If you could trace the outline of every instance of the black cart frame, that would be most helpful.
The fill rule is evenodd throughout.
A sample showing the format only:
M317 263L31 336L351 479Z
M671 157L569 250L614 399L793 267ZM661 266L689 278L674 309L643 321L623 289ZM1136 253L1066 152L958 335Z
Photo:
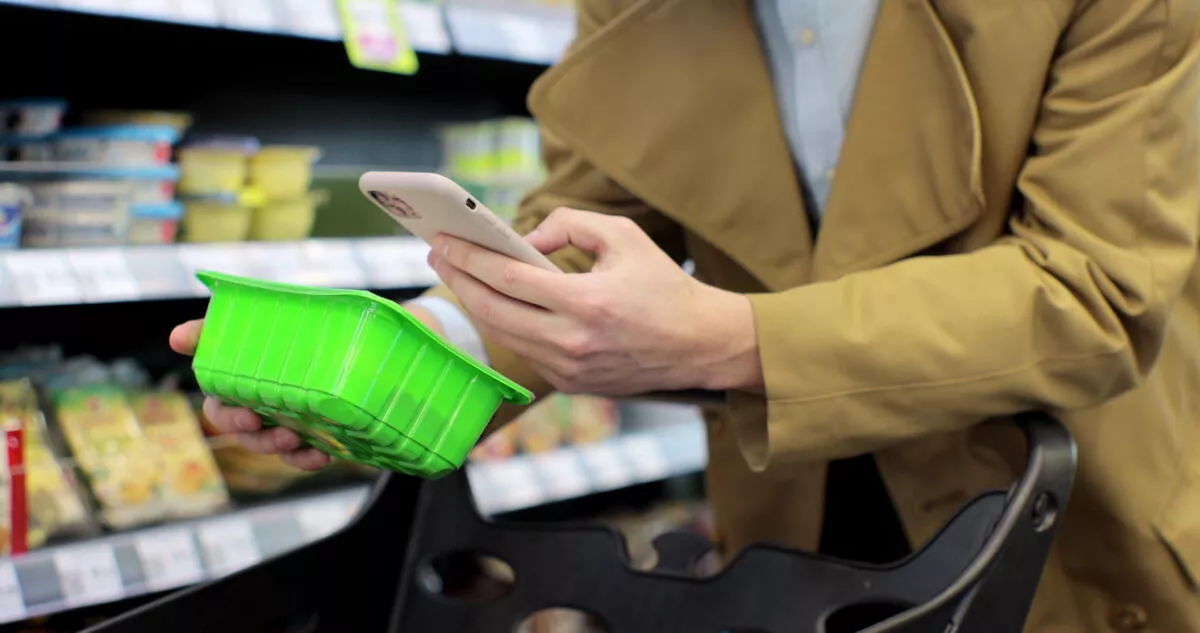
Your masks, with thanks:
M387 633L512 633L529 614L546 608L572 608L596 615L610 633L824 633L830 615L857 605L892 605L899 614L863 629L864 633L1020 633L1070 494L1075 470L1075 447L1066 429L1045 415L1031 414L1016 420L1027 438L1028 460L1024 475L1008 490L983 494L966 505L924 548L893 566L867 566L764 545L745 550L714 575L700 577L695 565L709 550L708 543L693 535L673 534L656 539L657 567L649 571L631 568L621 536L611 529L592 526L522 525L485 520L475 509L464 474L426 483L392 474L380 477L358 518L335 535L219 580L187 589L90 630L96 633L288 632ZM503 560L515 570L515 580L505 593L486 599L455 599L433 590L426 581L432 560L458 552L478 553Z

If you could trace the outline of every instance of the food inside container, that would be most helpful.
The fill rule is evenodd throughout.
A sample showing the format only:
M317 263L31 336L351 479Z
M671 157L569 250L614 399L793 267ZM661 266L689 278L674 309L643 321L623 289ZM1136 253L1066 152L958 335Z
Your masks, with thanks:
M249 173L251 185L260 190L269 200L285 200L298 198L305 195L311 185L313 164L321 157L319 148L307 146L266 146L250 158Z
M184 242L227 242L242 241L246 239L250 230L253 212L251 207L242 197L236 195L190 198L185 199L182 225Z
M140 205L132 205L130 209L131 215L131 221L127 237L128 243L140 245L174 243L177 234L179 221L183 214L183 205L174 201L162 204Z
M241 190L246 184L249 156L258 150L258 141L250 138L218 138L196 143L191 143L179 150L178 155L182 175L179 184L180 193L190 195L204 195L233 194Z
M129 223L129 183L124 181L92 180L60 180L62 181L31 182L32 202L22 213L22 244L26 246L50 247L116 245L124 242Z
M67 108L67 102L57 99L24 99L22 100L0 101L0 134L5 133L26 136L38 136L51 134L58 131Z
M0 249L10 249L19 247L21 231L23 211L32 200L32 194L26 188L10 183L0 183Z
M192 124L193 118L191 114L184 112L158 111L124 110L103 110L84 113L84 121L90 125L119 125L162 126L169 127L175 130L178 136L182 137Z
M163 165L170 162L173 146L179 139L179 135L173 128L166 126L106 126L86 127L64 130L53 137L55 160L76 163L95 163L109 165Z
M323 191L316 191L294 199L280 201L272 200L254 210L250 231L251 240L278 241L300 240L309 237L315 221L317 207L327 202L328 194Z

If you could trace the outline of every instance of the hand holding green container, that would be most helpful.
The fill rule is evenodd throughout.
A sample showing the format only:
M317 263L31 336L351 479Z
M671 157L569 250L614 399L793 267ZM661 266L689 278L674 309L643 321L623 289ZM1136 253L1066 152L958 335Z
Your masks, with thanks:
M197 276L213 292L192 366L202 391L230 405L248 407L261 415L266 423L292 428L313 447L332 456L371 466L434 479L460 468L497 409L504 402L529 404L532 394L441 339L400 306L368 292L302 287L201 271Z

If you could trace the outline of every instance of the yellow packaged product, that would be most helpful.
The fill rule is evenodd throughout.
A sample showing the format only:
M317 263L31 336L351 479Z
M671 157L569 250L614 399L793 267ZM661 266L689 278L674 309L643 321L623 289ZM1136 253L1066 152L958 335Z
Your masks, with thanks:
M617 434L620 424L620 418L617 404L612 400L593 396L575 395L570 397L570 418L568 424L568 442L576 445L592 443L607 439Z
M145 438L161 462L160 496L168 515L174 517L191 517L209 514L229 504L229 494L188 399L181 393L165 391L131 393L129 399Z
M5 466L18 466L5 471L5 494L10 495L16 491L8 484L21 479L13 475L23 474L24 502L27 511L24 520L26 533L24 539L26 547L33 549L42 546L51 538L90 531L92 526L78 482L69 466L54 452L35 389L28 379L0 382L0 417L8 437L9 453L6 457ZM10 522L3 527L6 548L12 544L13 526ZM21 451L20 456L12 454L16 438ZM13 516L11 503L5 516ZM12 501L9 495L5 503Z
M118 386L104 384L52 391L52 398L58 422L80 469L100 507L101 522L110 527L120 529L161 519L166 515L160 492L163 486L159 461L152 446L145 437L124 391Z
M516 429L517 443L524 452L532 454L545 452L558 448L564 443L566 427L565 421L569 418L569 397L563 394L551 394L526 411L512 423Z

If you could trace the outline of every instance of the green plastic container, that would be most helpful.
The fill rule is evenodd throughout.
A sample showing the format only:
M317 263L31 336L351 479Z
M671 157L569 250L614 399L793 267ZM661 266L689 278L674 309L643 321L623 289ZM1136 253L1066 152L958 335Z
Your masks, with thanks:
M367 465L428 478L439 477L460 468L498 407L505 401L528 404L532 394L441 339L395 303L363 291L322 289L275 283L201 271L196 275L213 292L193 364L202 391L229 404L247 407L261 414L266 422L294 429L313 447L331 455Z

